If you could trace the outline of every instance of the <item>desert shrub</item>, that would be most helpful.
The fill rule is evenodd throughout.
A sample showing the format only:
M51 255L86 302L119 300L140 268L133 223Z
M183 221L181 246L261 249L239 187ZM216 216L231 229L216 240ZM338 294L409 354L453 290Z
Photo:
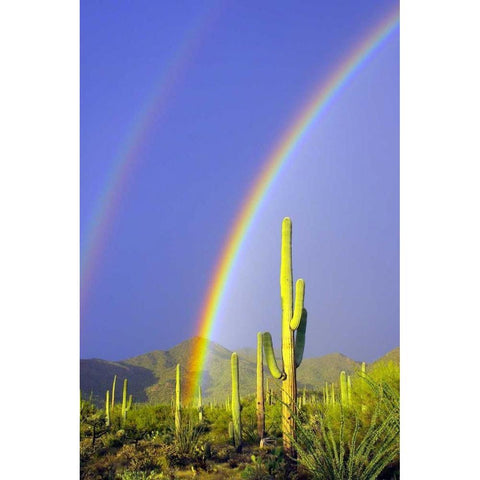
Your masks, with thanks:
M282 407L281 402L277 402L272 405L265 405L265 417L266 433L268 437L273 437L277 438L281 437L282 433L281 424L281 411Z
M362 379L371 390L374 401L373 410L365 422L366 415L362 419L355 409L346 409L339 405L334 409L328 408L322 413L311 418L297 414L297 439L293 441L298 453L298 461L311 474L313 479L350 480L365 480L376 479L385 469L398 461L399 451L399 393L387 383L377 383L368 377Z

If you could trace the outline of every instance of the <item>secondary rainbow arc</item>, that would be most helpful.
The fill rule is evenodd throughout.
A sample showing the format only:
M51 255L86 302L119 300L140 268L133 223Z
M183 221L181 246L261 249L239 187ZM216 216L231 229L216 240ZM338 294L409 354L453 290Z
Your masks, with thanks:
M116 155L112 166L96 202L95 208L85 229L85 233L80 256L81 278L81 297L83 306L89 289L92 285L94 273L99 264L99 260L110 234L115 217L120 208L122 194L133 171L141 156L141 151L148 139L151 128L157 118L164 112L172 98L172 93L179 84L193 60L195 54L201 47L212 27L226 9L228 2L218 1L196 18L172 57L162 70L155 82L154 89L134 118L126 136Z
M338 65L327 79L322 80L312 96L267 157L262 169L249 191L243 204L238 212L223 248L215 266L208 290L203 303L194 335L208 339L215 324L229 278L238 258L242 244L267 193L270 185L274 182L284 165L291 156L299 142L305 135L310 127L324 111L335 96L355 73L366 61L399 26L399 11L395 9L361 41L356 46L344 60ZM208 342L194 342L190 356L195 367L192 371L192 375L186 387L186 398L191 400L201 382L208 351Z

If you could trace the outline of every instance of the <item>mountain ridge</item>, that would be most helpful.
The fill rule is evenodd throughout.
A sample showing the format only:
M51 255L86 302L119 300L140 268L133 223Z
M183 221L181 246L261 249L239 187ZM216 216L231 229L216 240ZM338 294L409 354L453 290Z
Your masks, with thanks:
M175 371L177 363L181 364L182 383L184 387L198 371L197 359L191 359L191 352L201 347L206 347L207 353L202 384L202 393L205 401L224 401L230 393L230 359L232 351L213 341L200 337L193 337L174 346L168 350L155 350L118 361L113 361L96 358L80 360L80 387L85 397L92 393L92 398L97 405L103 405L106 390L111 390L114 375L117 375L116 398L120 398L123 379L128 378L128 393L133 395L136 402L170 403L175 391ZM299 388L316 389L322 388L325 382L337 381L340 371L344 370L347 374L352 374L361 367L361 362L356 361L341 353L331 353L319 357L305 358L298 371L297 378ZM252 348L236 349L240 363L241 395L255 393L256 375L256 349ZM381 361L391 361L399 363L399 346L368 365L372 365ZM279 383L268 375L270 388L279 389Z

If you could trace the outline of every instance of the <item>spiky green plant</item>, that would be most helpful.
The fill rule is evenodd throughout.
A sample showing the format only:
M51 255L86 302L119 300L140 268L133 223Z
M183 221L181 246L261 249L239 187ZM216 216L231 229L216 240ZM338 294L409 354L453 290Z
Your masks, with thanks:
M242 435L241 414L241 410L239 386L239 363L237 354L234 351L231 356L231 365L232 387L232 416L234 440L234 444L237 451L240 452L242 448Z
M305 284L303 279L297 280L295 288L295 303L293 297L292 252L292 228L290 218L286 217L282 223L281 265L280 272L280 288L282 308L282 370L278 367L275 357L271 335L268 331L263 334L263 343L267 364L273 377L282 380L282 421L283 443L284 452L291 457L295 456L292 440L295 436L295 419L297 395L297 389L296 370L300 365L303 357L307 319L307 312L304 308L304 302Z
M257 431L260 443L265 436L265 407L264 384L263 357L263 337L261 332L257 332L257 365L256 372L257 376L256 380L256 404L257 426Z
M372 380L367 380L374 393L376 401L372 415L366 423L360 420L356 413L353 419L353 431L351 435L347 434L347 421L351 421L342 405L339 410L339 422L325 412L315 417L314 421L297 417L297 438L293 440L298 453L298 462L304 466L314 480L374 480L391 464L399 461L399 394L387 384L376 384Z

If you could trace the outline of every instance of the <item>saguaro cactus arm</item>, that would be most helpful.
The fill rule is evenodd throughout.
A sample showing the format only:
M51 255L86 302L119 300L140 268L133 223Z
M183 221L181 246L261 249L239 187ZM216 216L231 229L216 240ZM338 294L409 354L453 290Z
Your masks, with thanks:
M304 302L304 294L305 284L303 279L299 279L296 283L295 306L293 316L290 322L290 326L291 330L297 330L301 321L302 316L303 312Z
M279 369L277 362L275 358L272 340L271 334L268 332L264 332L262 336L263 338L263 347L265 354L266 362L271 374L274 378L284 380L286 376L285 372Z
M307 321L307 310L303 307L301 319L296 333L295 340L295 367L298 368L301 364L303 357L304 350L305 344L305 340Z

